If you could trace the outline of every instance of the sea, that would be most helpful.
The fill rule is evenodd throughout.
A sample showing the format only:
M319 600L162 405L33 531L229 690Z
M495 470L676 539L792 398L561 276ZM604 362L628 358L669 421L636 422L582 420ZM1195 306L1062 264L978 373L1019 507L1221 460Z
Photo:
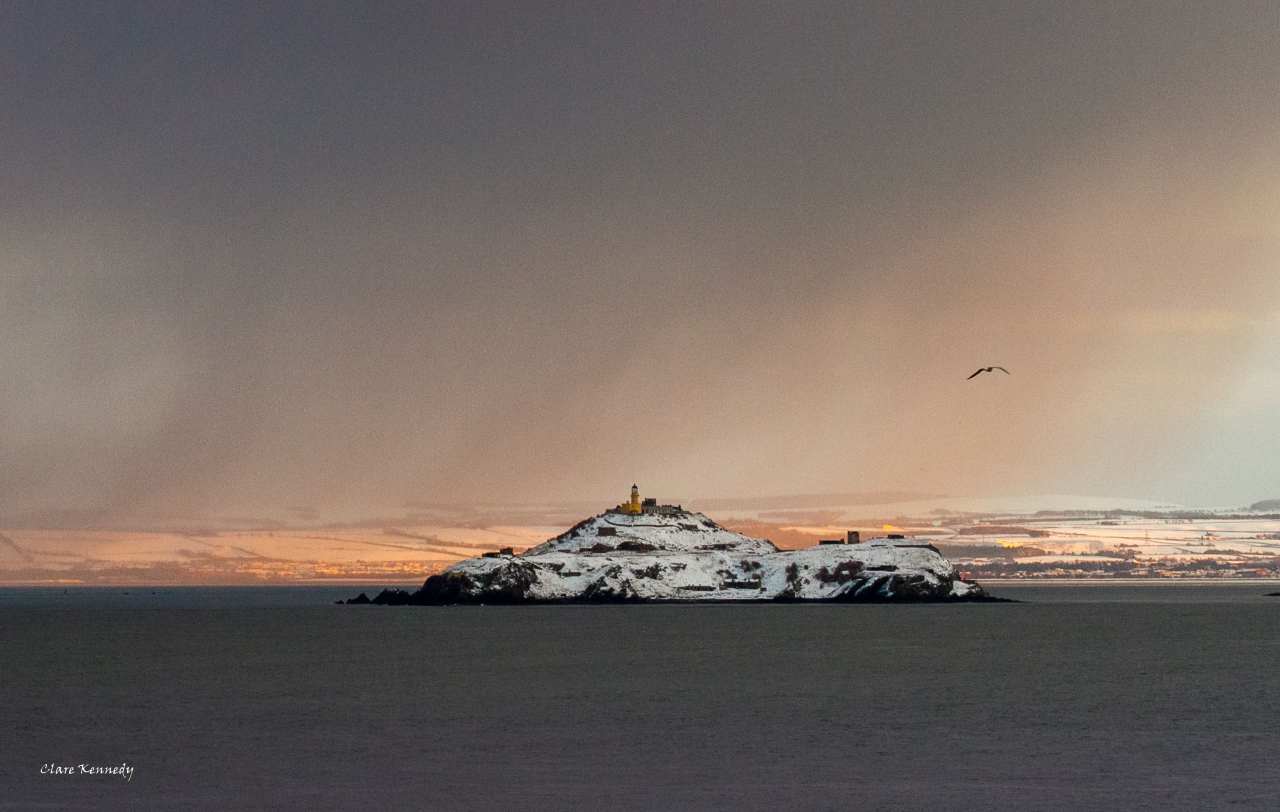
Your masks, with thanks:
M151 588L0 588L0 810L1141 810L1280 810L1280 599L1263 596L1279 586L1253 585L992 585L989 590L1016 603L920 605L670 605L482 607L390 607L334 605L369 587Z

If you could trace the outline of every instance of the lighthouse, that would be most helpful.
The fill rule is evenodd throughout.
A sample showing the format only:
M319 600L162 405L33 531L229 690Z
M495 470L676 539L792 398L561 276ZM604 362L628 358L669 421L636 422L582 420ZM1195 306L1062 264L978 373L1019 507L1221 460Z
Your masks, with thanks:
M679 505L659 505L656 498L641 499L638 486L633 484L629 499L612 508L607 509L606 514L637 516L643 515L670 516L682 516L688 513Z
M619 506L619 512L631 515L640 515L642 512L642 506L637 485L633 484L630 496L630 500Z

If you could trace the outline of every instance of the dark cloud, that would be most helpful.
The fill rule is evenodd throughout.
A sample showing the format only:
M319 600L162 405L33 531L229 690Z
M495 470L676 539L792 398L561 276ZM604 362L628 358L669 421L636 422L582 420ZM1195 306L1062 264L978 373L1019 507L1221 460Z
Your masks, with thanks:
M1253 502L1276 477L1280 397L1266 372L1279 361L1280 61L1273 59L1280 9L1272 3L1018 3L738 4L731 7L466 4L8 4L0 14L5 129L1 130L0 367L0 508L253 509L293 504L389 505L413 499L599 498L636 479L687 496L900 489L956 493L1089 492L1195 501ZM1007 379L963 381L972 369L996 362L1016 372Z

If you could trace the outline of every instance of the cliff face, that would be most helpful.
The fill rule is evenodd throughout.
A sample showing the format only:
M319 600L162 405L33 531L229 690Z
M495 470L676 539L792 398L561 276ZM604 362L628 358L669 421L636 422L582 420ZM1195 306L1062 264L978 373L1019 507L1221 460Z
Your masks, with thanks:
M780 552L772 543L728 531L701 514L684 512L669 516L604 514L580 523L570 531L522 554L470 559L428 579L417 593L385 592L374 603L451 604L555 602L702 601L938 601L986 599L979 585L960 580L951 564L929 543L910 539L875 539L856 545L823 545L796 551Z

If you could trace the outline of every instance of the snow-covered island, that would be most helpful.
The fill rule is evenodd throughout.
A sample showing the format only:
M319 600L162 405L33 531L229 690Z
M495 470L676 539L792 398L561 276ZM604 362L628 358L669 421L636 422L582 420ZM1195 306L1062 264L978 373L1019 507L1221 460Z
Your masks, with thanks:
M430 577L419 591L385 590L374 599L347 601L415 605L605 602L778 601L902 602L991 600L977 583L961 580L952 565L927 541L897 537L858 541L852 532L848 543L826 543L802 550L782 551L768 540L752 538L727 530L702 514L648 500L641 502L633 485L631 500L578 524L566 532L518 555L506 551L464 561Z

